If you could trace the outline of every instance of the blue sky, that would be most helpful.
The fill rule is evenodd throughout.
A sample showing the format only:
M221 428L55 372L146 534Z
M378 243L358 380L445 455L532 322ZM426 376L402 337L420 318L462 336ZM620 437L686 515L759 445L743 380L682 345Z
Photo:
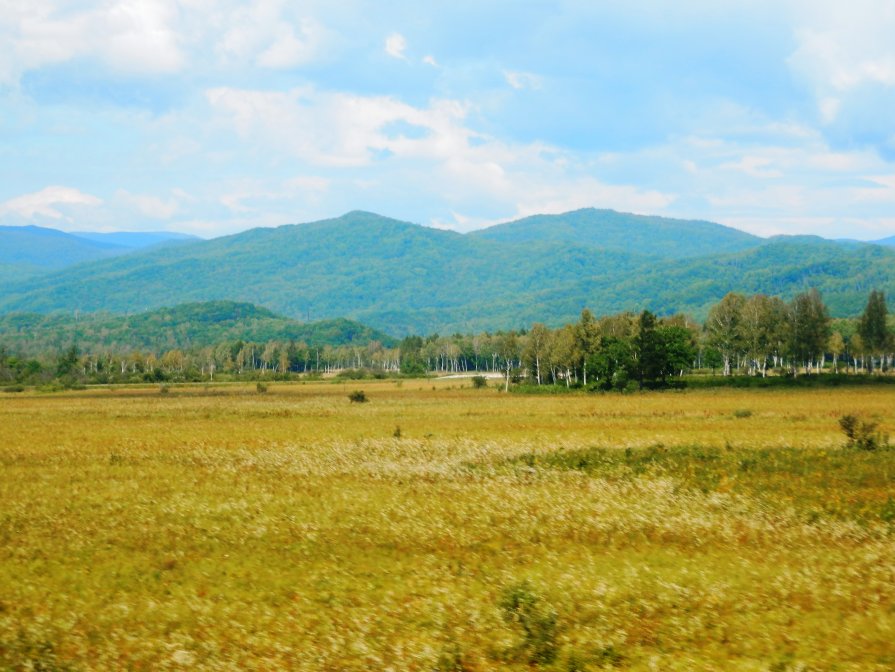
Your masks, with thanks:
M175 0L0 0L0 225L38 224L68 230L178 230L209 237L251 228L317 220L360 208L418 223L465 231L531 214L561 212L588 206L716 221L762 235L786 233L874 239L895 234L895 4L889 0L668 1L452 2L283 1Z

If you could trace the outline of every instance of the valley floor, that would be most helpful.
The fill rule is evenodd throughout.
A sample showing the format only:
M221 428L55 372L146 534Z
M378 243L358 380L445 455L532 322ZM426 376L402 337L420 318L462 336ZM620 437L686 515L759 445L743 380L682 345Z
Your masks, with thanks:
M526 396L473 388L470 380L270 384L266 393L240 385L100 389L52 394L23 393L0 398L0 669L89 670L142 669L452 670L531 669L582 670L891 670L895 665L895 449L846 449L838 420L847 413L895 429L895 391L879 388L799 390L711 390L619 395ZM369 402L351 403L348 394L362 388Z

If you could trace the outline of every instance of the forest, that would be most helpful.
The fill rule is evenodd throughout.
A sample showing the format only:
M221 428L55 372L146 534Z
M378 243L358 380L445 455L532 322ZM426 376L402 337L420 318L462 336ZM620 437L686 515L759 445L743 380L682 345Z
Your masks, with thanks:
M711 307L731 291L778 296L788 301L807 288L817 287L833 317L856 317L871 288L895 293L895 249L882 245L799 236L760 238L710 222L665 219L590 209L557 215L537 216L466 234L439 230L357 211L332 220L249 231L206 241L187 241L73 265L32 276L26 268L17 281L0 282L0 315L15 312L130 315L186 303L230 300L259 305L296 321L348 318L397 336L488 332L526 329L538 321L553 327L577 320L583 306L599 316L646 309L659 316L682 312L702 323ZM0 239L0 265L5 250Z
M819 292L813 288L786 302L776 297L730 293L710 308L706 322L699 324L682 313L659 317L648 311L619 313L598 318L585 308L577 321L553 329L538 321L525 330L406 337L401 342L347 320L300 325L248 304L217 302L179 307L131 317L85 316L76 320L48 317L6 316L0 336L0 384L13 391L25 385L75 385L121 383L221 381L247 379L289 379L298 376L337 375L348 378L466 374L500 374L506 389L512 384L605 390L624 390L683 386L692 374L760 377L822 373L881 373L892 369L895 338L883 291L871 290L860 318L832 320Z

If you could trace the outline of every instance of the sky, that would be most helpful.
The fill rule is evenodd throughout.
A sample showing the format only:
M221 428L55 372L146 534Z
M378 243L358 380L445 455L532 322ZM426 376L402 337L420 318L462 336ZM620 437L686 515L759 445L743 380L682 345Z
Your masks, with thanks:
M118 0L0 0L0 225L34 224L69 231L174 230L211 238L251 228L319 220L357 209L462 232L537 213L558 213L585 207L715 221L760 235L809 234L870 240L895 235L895 6L891 0L633 0L376 2L360 0Z

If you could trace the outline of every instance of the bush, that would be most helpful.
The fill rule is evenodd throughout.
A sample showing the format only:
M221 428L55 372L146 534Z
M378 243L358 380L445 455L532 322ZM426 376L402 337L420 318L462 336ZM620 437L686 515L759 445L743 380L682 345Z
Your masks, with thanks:
M752 411L749 409L738 409L733 412L734 417L739 418L747 418L752 416Z
M364 391L360 390L356 390L348 395L349 400L353 403L364 403L368 401L368 399Z
M370 372L365 369L345 369L336 374L337 379L359 380L370 377Z
M267 392L268 388L267 384L261 382L257 382L256 385L256 389L257 393L262 394Z
M24 392L26 388L22 385L18 384L16 385L11 385L4 388L3 387L3 391L9 393L15 393Z
M518 648L527 655L530 664L552 663L557 657L558 647L556 640L557 630L557 617L554 611L544 606L538 596L534 594L527 581L507 587L504 591L500 604L504 619L508 623L517 625L522 631L522 640Z
M846 447L870 451L888 446L888 435L877 431L878 423L871 421L865 421L852 414L846 414L839 419L839 424L847 439Z
M471 378L473 388L478 389L487 388L487 380L484 376L480 375L476 375Z

